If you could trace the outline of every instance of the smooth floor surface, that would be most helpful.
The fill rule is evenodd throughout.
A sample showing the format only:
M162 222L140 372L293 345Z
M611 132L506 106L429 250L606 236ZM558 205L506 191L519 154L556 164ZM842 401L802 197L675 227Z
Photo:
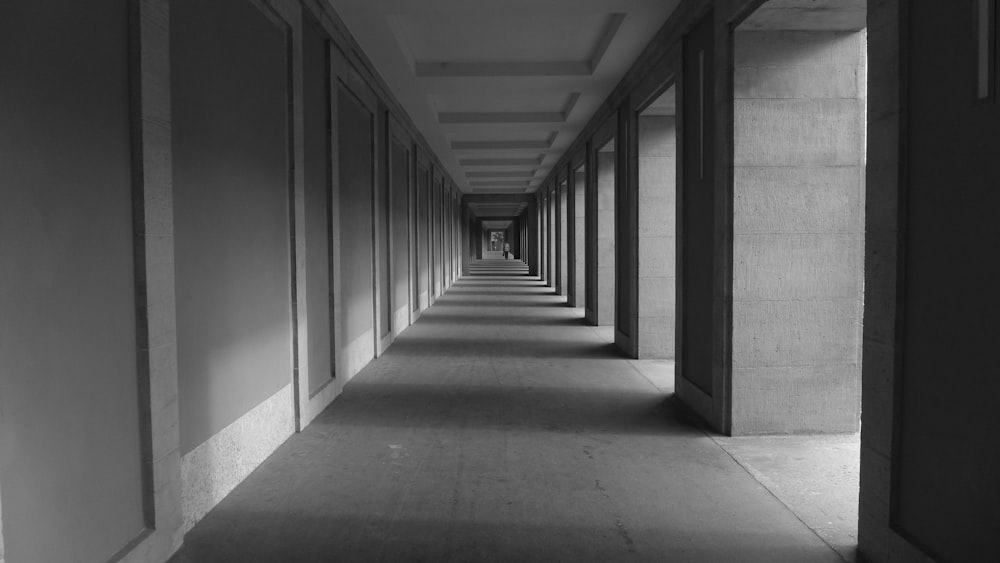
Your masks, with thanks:
M628 361L618 356L599 330L583 325L581 310L570 308L534 277L486 274L497 269L487 263L458 282L412 325L383 356L366 367L315 422L286 443L189 533L174 562L453 561L686 561L837 562L843 559L683 412L671 396L665 363Z

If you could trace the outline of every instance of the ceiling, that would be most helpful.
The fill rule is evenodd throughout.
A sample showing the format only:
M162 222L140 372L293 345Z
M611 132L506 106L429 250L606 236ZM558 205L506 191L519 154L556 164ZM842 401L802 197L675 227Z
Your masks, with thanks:
M519 216L527 208L528 204L523 201L513 201L505 202L501 201L491 202L466 201L467 205L474 215L479 218L490 217L501 217L506 218Z
M867 24L867 0L768 0L737 26L740 31L811 30L834 31L857 31L865 28Z
M328 0L416 124L460 190L466 193L521 193L534 191L681 0Z

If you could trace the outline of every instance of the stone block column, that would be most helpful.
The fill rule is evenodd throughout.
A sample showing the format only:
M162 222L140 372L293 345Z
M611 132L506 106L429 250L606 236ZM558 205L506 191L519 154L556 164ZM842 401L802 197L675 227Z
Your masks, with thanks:
M638 211L639 244L638 313L638 354L640 358L673 358L675 342L676 211L676 115L643 115L638 118L638 164L639 178Z
M861 321L863 300L865 101L865 40L863 32L805 31L737 31L735 35L734 110L732 341L732 434L858 431L860 410Z
M615 151L597 152L597 321L597 325L613 325L615 320Z

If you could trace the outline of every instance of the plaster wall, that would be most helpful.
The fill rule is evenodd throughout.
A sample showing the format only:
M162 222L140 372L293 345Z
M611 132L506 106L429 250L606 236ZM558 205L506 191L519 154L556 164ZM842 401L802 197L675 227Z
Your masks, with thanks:
M17 0L0 5L0 234L0 489L3 495L0 558L16 562L99 561L110 559L144 532L143 440L139 416L149 417L148 375L140 372L147 343L135 328L145 324L144 300L137 293L136 247L145 244L134 225L143 223L142 206L133 204L128 48L129 4L117 0L83 3L58 0L44 3Z
M597 301L597 325L614 325L615 319L615 151L597 153Z
M734 93L733 318L732 353L732 434L808 432L853 432L859 429L862 295L865 89L864 33L856 32L798 31L738 31L735 35Z
M676 220L676 116L645 115L638 118L638 240L639 244L638 285L638 358L674 358L675 326Z

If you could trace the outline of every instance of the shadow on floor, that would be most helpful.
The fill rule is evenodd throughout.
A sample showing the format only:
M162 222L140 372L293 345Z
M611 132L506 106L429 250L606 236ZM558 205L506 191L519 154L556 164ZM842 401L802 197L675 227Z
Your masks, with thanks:
M560 301L540 302L536 300L532 300L524 299L525 296L519 295L509 295L510 299L494 299L454 297L446 295L434 303L434 307L459 307L464 306L480 308L506 308L513 307L524 308L567 307L566 301Z
M583 319L534 278L483 277L482 282L465 278L438 300L380 356L349 381L340 396L307 427L287 441L185 536L185 544L174 563L374 561L441 562L579 562L584 561L837 562L840 558L704 432L700 421L663 386L672 384L672 365L651 365L624 359L602 334L612 329L585 330Z
M483 326L494 326L498 325L515 326L529 325L534 326L563 326L568 327L577 326L584 327L589 326L583 316L560 318L520 316L493 314L484 314L471 319L468 315L450 314L440 314L436 312L423 315L420 320L422 325L435 324L451 324L459 321L465 324Z
M388 358L403 357L409 359L421 357L452 358L494 356L530 359L562 359L575 360L624 359L623 355L613 343L582 342L577 340L553 341L544 341L506 337L502 339L486 340L480 335L441 337L412 334L394 343Z
M331 506L292 511L284 509L286 503L278 500L272 510L262 505L251 511L219 506L212 521L187 541L184 551L172 559L170 563L310 563L331 561L344 562L417 562L433 563L472 562L602 562L625 561L763 562L775 563L835 560L813 548L782 542L765 529L743 532L736 541L718 522L701 529L691 529L680 514L652 523L622 523L611 529L602 523L587 523L590 515L580 514L580 522L542 522L521 514L522 500L496 504L493 521L456 521L447 515L415 517L400 515L374 515L337 506L338 497L322 498ZM239 546L208 541L213 534L224 535L230 522L239 522L242 529ZM251 561L243 558L252 553Z
M516 433L532 433L536 432L586 434L703 436L701 431L687 414L676 408L677 403L654 391L600 387L572 387L568 384L560 387L485 385L453 385L357 382L348 384L344 397L317 418L310 427L310 432L326 433L333 429L346 427L379 428L430 428L448 432L489 430Z

